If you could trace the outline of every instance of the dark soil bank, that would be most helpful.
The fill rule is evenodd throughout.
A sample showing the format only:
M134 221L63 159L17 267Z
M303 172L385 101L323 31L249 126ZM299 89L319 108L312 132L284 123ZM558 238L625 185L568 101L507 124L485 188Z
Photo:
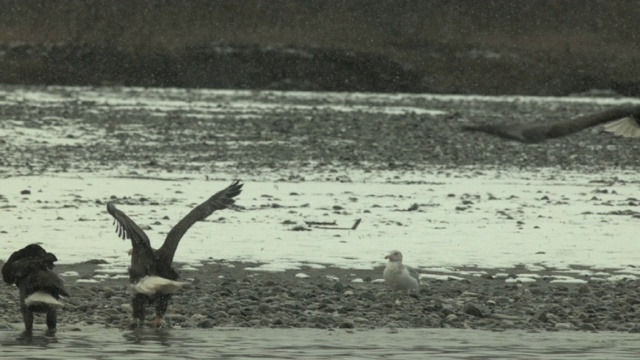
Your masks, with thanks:
M141 53L105 46L62 44L47 44L43 45L20 44L0 47L0 64L6 65L0 72L0 82L16 84L77 85L113 85L158 87L259 89L391 92L395 91L416 92L425 90L420 74L387 57L375 54L335 49L319 49L299 47L226 44L209 44L153 53Z
M382 284L370 281L381 278L382 268L371 270L354 270L333 268L292 270L284 272L257 272L244 269L255 264L234 263L232 268L228 263L212 263L191 271L182 271L182 278L189 283L175 295L165 318L165 326L180 328L245 327L290 328L466 328L498 331L523 328L531 331L560 330L607 331L636 331L640 318L640 305L637 281L590 281L585 284L552 284L553 274L541 272L539 280L532 283L507 283L504 278L495 278L496 270L488 270L484 276L455 275L463 280L425 280L417 293L411 295L395 294ZM127 279L108 280L97 283L75 283L76 277L68 277L68 289L72 296L65 300L66 306L59 314L60 327L69 330L88 324L101 324L107 327L123 328L129 326L131 313ZM0 291L0 327L18 330L22 327L18 304L18 292L15 287L1 286ZM97 265L80 264L58 266L57 271L78 271L81 278L91 278ZM148 309L147 321L154 318L152 309ZM297 278L296 273L308 274L309 278ZM359 283L350 282L356 277L365 280ZM506 269L512 274L523 269ZM37 325L44 326L41 319L37 319Z
M636 66L640 58L636 27L640 4L626 1L608 1L560 2L544 0L443 2L439 1L311 1L294 0L271 2L256 0L237 2L213 1L174 1L152 2L141 0L122 2L100 1L53 2L46 0L28 1L0 0L0 84L117 85L304 90L562 95L594 89L611 89L622 94L636 96L640 93L640 67Z

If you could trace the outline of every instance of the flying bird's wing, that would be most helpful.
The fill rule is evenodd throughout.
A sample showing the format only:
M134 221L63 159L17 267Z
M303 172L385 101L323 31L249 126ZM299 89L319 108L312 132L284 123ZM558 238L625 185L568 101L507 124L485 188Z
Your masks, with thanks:
M466 131L483 132L510 140L526 143L538 143L551 139L561 137L575 133L584 129L623 118L631 117L634 120L640 119L640 106L622 106L596 113L558 121L542 124L485 124L464 126L462 129ZM637 136L640 137L640 131ZM636 137L630 134L629 136Z
M603 127L605 131L613 134L618 136L632 138L640 138L640 125L639 123L640 117L630 116L618 120L606 123Z
M165 263L171 264L174 255L180 240L190 227L198 221L203 220L217 210L224 209L231 205L235 202L234 198L241 193L243 184L242 185L239 180L235 180L226 188L218 192L192 210L172 228L168 234L162 247L157 250L156 254L157 258Z
M116 232L121 239L130 239L135 252L142 256L144 253L147 256L153 257L153 251L151 247L149 239L142 229L124 213L116 208L112 203L107 203L107 210L114 218L114 223L116 226Z

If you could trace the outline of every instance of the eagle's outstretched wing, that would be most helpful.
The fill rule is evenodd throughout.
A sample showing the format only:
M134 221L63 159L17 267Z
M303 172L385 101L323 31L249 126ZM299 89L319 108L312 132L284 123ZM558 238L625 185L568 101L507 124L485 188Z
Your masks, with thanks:
M156 255L159 260L166 264L171 264L178 245L180 240L190 227L198 221L203 220L217 210L224 209L235 202L234 198L241 193L243 184L242 185L239 180L235 180L226 188L218 192L192 210L171 229L167 236L163 245L156 251Z
M137 224L121 211L116 208L112 203L107 203L107 210L114 218L114 223L116 226L116 232L121 239L130 239L134 250L140 256L144 255L153 257L153 250L151 247L149 239L145 233Z
M551 139L561 137L575 133L584 129L623 118L629 118L637 123L640 118L640 106L626 106L618 107L592 114L580 116L574 118L552 122L544 124L489 124L469 125L462 127L463 130L468 131L483 132L510 140L526 143L538 143ZM634 132L627 131L623 133L616 133L616 135L632 137L640 137L640 130L636 136ZM628 121L624 124L630 124ZM611 130L607 131L616 132Z

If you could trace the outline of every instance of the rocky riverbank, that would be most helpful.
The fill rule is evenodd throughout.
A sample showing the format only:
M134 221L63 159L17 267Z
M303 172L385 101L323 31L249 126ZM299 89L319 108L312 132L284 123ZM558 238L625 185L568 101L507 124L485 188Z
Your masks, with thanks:
M509 281L525 269L468 269L446 279L423 278L423 283L417 292L411 295L395 294L376 279L381 279L382 269L362 270L331 268L322 269L306 268L281 272L260 272L248 270L257 264L210 262L194 270L181 272L182 280L188 283L174 296L165 319L165 328L202 328L225 327L349 329L400 328L460 328L499 331L511 330L546 331L574 330L639 332L640 312L640 296L636 280L606 281L585 278L583 283L553 282L559 278L549 272L538 272L537 280L529 282ZM103 325L110 328L125 328L130 324L131 312L129 303L128 280L124 277L104 277L96 282L99 266L94 264L58 265L57 271L64 274L71 297L65 300L66 306L59 314L60 329L81 331L83 325ZM17 330L23 328L18 306L18 292L15 287L1 286L0 302L5 305L0 309L0 327ZM153 310L148 309L147 321L154 319ZM43 327L43 318L37 318L36 328ZM505 278L499 274L511 274Z

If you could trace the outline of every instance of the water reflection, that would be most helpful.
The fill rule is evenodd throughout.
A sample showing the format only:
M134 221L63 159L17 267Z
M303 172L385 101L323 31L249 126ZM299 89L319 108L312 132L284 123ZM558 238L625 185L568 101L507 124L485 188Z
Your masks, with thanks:
M475 359L480 358L503 359L561 359L565 358L596 359L610 358L623 359L635 359L640 350L637 334L614 333L557 332L553 333L528 333L520 331L494 332L470 330L435 329L400 330L396 333L385 330L350 331L331 331L311 329L191 329L187 330L146 328L126 331L95 326L88 326L80 328L61 329L54 338L35 331L32 335L10 331L0 331L0 358L63 359L97 358L104 359L139 359L178 358L187 359L210 358L249 358L282 359L328 358L347 359L353 358L388 359L423 359L427 357L443 359Z
M27 346L46 347L50 344L54 344L58 342L54 335L51 335L46 332L42 332L42 334L38 334L38 332L31 332L23 331L13 338L13 341L9 341L12 339L5 339L1 342L2 346Z
M171 346L170 339L171 330L168 329L144 328L137 329L125 332L122 335L126 343L129 343L139 345L143 345L150 342L153 343L158 343L164 346Z

